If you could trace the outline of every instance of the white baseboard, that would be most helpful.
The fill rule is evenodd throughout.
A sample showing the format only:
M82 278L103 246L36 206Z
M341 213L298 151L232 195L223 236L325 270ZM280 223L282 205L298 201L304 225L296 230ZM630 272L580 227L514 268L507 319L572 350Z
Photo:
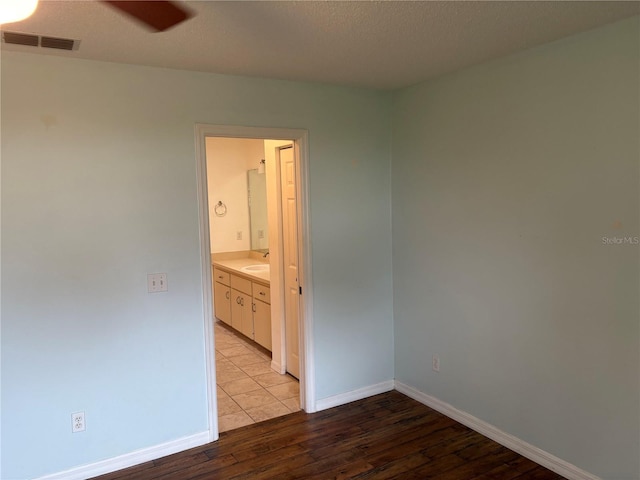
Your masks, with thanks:
M587 472L559 458L505 432L492 425L456 408L449 404L407 385L397 381L387 381L316 401L316 411L328 409L395 389L489 438L570 480L602 480L601 478ZM126 468L209 443L209 432L202 432L197 434L91 464L80 466L61 472L40 477L35 480L82 480Z
M507 433L488 423L481 420L466 412L459 410L451 405L405 384L395 381L396 390L420 402L506 447L570 480L603 480L598 477L583 470L514 436Z
M316 401L316 411L320 411L342 405L378 394L390 391L394 389L394 381L390 380L351 391L322 399Z
M61 472L40 477L36 480L82 480L126 468L199 446L209 443L209 432L203 432L191 436L185 437L159 445L142 449L116 457L90 464L77 467Z
M280 374L286 374L286 370L284 366L272 360L270 366L271 369Z

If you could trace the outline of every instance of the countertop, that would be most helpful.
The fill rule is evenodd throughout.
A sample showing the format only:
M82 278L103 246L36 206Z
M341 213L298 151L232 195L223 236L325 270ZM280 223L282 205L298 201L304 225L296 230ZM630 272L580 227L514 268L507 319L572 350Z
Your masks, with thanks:
M241 270L244 267L260 264L268 264L268 262L259 261L254 258L239 258L241 259L219 260L212 261L212 265L226 269L245 277L264 283L270 283L270 272L248 272Z

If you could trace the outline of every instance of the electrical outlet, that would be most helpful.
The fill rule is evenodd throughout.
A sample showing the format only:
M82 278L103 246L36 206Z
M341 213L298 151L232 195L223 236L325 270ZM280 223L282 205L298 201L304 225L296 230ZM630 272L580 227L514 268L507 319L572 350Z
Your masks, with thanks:
M439 355L435 354L432 357L432 368L434 372L439 372L440 370L440 360Z
M243 234L243 232L241 231L237 231L236 236L236 240L242 240Z
M158 273L154 274L148 274L148 292L150 293L163 292L168 291L167 274L165 273Z
M85 420L85 412L77 412L71 414L72 420L72 433L76 433L80 432L85 431L86 427Z

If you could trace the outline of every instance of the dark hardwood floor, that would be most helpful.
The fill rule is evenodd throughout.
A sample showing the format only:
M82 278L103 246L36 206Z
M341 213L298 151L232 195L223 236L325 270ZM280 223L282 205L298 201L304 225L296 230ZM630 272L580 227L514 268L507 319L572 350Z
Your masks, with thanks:
M190 480L273 479L284 480L373 479L422 480L427 479L450 480L548 480L564 478L552 472L396 391L393 391L314 414L299 412L220 434L220 441L96 478L102 480Z

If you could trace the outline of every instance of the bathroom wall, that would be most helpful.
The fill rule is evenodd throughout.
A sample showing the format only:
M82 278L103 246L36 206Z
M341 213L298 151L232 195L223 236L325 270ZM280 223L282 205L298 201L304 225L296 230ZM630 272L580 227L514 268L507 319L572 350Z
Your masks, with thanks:
M471 414L582 469L607 480L639 479L640 426L639 284L639 160L640 102L639 21L637 17L468 69L398 92L394 97L393 152L393 257L396 379ZM432 355L440 356L440 372L432 371Z
M211 253L243 251L250 250L251 236L249 219L247 170L258 168L259 162L264 156L264 150L263 141L257 139L225 138L211 137L206 139L207 174L208 184L210 231ZM216 215L216 206L219 201L223 202L226 207L226 213L223 217Z
M267 196L267 179L264 169L262 173L257 169L253 168L248 171L249 210L250 230L250 245L252 250L269 250L269 245L268 213Z

